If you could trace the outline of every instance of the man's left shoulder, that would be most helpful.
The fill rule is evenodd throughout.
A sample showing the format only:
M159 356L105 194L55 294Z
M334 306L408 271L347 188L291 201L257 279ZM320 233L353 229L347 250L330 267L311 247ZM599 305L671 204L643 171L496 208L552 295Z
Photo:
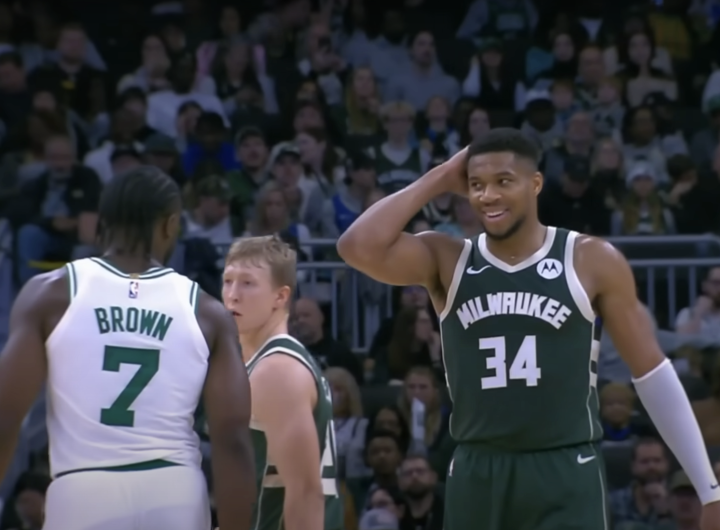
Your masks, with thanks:
M100 182L100 178L95 170L83 164L78 164L73 168L72 177L72 184L81 185L83 186L99 184Z

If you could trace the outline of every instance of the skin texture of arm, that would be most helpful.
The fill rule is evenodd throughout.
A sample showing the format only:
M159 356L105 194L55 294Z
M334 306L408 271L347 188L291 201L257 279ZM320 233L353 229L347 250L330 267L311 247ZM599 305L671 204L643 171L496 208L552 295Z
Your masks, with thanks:
M322 489L319 442L313 415L313 409L318 398L315 382L310 371L297 360L285 354L273 354L258 363L252 374L252 385L253 413L256 420L262 425L267 437L269 455L276 466L285 489L284 514L283 519L286 530L322 530L324 523L324 495Z
M256 497L256 478L253 447L249 428L251 413L251 396L247 371L241 355L237 338L237 329L230 315L220 303L206 294L201 292L198 311L198 320L210 347L209 367L203 392L203 401L206 413L212 449L212 465L215 499L221 528L246 530L250 527L253 507Z
M24 285L13 306L10 318L10 333L8 341L0 356L0 476L4 476L12 460L23 421L39 394L46 380L47 368L45 341L69 304L67 280L63 269L34 277Z

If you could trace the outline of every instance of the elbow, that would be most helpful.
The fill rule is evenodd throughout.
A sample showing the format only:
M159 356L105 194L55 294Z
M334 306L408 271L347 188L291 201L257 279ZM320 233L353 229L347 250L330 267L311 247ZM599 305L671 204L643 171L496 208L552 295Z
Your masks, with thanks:
M359 259L362 254L362 249L363 247L362 236L358 236L352 225L337 239L336 248L338 254L347 264L352 266L358 263Z

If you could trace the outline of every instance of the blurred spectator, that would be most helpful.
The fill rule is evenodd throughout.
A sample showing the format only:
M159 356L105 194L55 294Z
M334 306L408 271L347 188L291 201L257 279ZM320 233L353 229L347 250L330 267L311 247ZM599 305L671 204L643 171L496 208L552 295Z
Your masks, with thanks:
M687 155L675 155L668 160L667 166L672 186L665 196L665 201L671 209L679 232L687 234L695 234L715 231L720 225L720 212L717 206L720 200L720 195L717 188L700 182L695 165Z
M100 180L95 172L77 163L76 154L69 138L62 136L56 136L46 140L44 154L48 170L36 178L26 183L22 189L23 199L17 207L16 221L21 225L17 235L18 269L20 278L23 283L42 270L42 261L48 259L68 260L73 257L86 257L96 240L97 212L101 187Z
M564 133L564 129L562 121L556 115L552 100L549 93L545 90L531 90L526 95L524 111L525 119L520 128L526 135L534 139L543 150L553 149L561 140ZM545 174L547 177L547 168Z
M157 132L146 124L147 107L147 98L144 92L136 88L130 88L118 95L118 108L124 109L130 113L130 126L134 139L143 143L146 139Z
M80 126L81 119L77 114L59 101L56 92L48 88L38 87L33 92L33 110L50 112L56 114L64 124L65 133L72 139L77 154L81 157L85 155L89 148L88 138L81 125Z
M315 358L322 368L336 367L345 369L354 377L358 384L362 384L364 375L360 361L350 350L347 346L327 335L324 328L324 316L317 302L307 298L301 298L296 301L293 308L291 323L293 334L308 350Z
M536 78L530 85L537 89L548 89L553 82L559 80L574 80L577 76L578 66L578 62L575 43L572 36L569 32L557 31L551 35L550 42L550 46L553 62L550 68L539 73Z
M518 39L529 36L534 29L538 22L538 13L533 3L529 0L474 0L470 5L463 21L457 32L457 38L473 40L482 34L497 34L509 39Z
M708 446L716 445L720 445L720 358L716 357L713 364L710 376L711 390L711 396L702 400L694 401L692 405L704 439ZM717 268L712 270L718 270Z
M550 86L550 96L556 116L562 124L565 124L570 117L581 108L580 104L575 97L575 89L574 82L570 79L559 79L552 82Z
M225 120L225 112L221 101L213 94L198 92L195 88L195 79L197 66L194 55L186 54L177 58L173 63L168 74L171 85L169 89L156 92L150 95L148 99L148 113L147 122L149 126L156 130L172 137L179 137L176 125L176 119L183 104L191 101L207 112L213 112L218 114Z
M667 530L678 529L700 528L702 505L691 482L684 471L678 470L673 475L670 481L670 490L669 509L672 522L666 525ZM666 530L664 526L661 530Z
M657 124L654 114L650 108L645 106L639 106L631 109L625 114L622 133L624 142L624 151L625 165L629 168L639 162L648 162L652 168L654 178L660 183L667 183L669 179L666 172L666 156L663 150L663 146L658 135Z
M564 169L558 183L547 179L538 200L538 213L543 223L591 234L603 235L609 233L609 219L610 215L605 205L605 198L591 183L590 165L588 159L582 156L569 156L564 163Z
M655 44L652 34L648 31L639 30L627 35L620 45L619 54L623 68L616 74L625 82L625 98L631 107L639 106L647 95L654 92L663 92L670 100L678 100L678 84L665 73L652 66L652 59L655 52Z
M403 455L409 450L411 439L410 429L401 412L395 405L386 405L376 411L374 415L370 417L370 421L367 429L368 434L379 431L387 431L397 438L399 445L400 451Z
M669 468L669 464L665 447L659 440L652 438L641 438L635 444L633 450L633 457L631 466L633 482L625 488L610 492L609 499L609 505L614 524L618 525L627 522L634 522L655 524L666 515L667 507L664 503L664 497L662 493L665 487L664 483L667 479Z
M399 4L395 5L390 4L382 10L380 29L380 33L371 43L367 50L365 58L359 60L354 66L369 66L377 78L382 93L385 93L390 79L394 74L410 64L410 59L408 53L408 37L404 11ZM367 7L372 8L372 3L366 3Z
M471 58L469 71L462 85L462 92L464 96L475 98L477 104L487 109L508 110L518 109L523 105L518 105L522 92L522 87L509 68L504 63L502 41L489 37L479 41L476 54Z
M117 147L112 153L110 157L110 164L112 177L116 176L127 171L138 168L142 165L142 158L139 152L131 146L127 147Z
M412 137L412 130L415 117L415 111L411 105L403 101L391 101L383 106L380 113L387 135L387 140L374 150L374 155L379 184L388 194L403 188L416 180L425 172L431 158L425 151L413 146Z
M420 455L408 455L399 467L399 486L406 499L406 509L400 524L400 530L414 530L421 528L428 530L442 530L444 513L444 499L434 492L437 484L437 475L425 457Z
M141 90L146 93L150 93L163 90L170 89L171 85L168 75L171 62L168 52L162 39L158 35L151 34L146 36L142 43L141 54L141 63L139 67L135 72L127 74L120 79L117 88L119 94L130 88L136 88Z
M398 401L398 407L407 423L411 425L412 449L427 457L433 470L438 473L445 473L450 464L455 445L449 434L449 424L450 410L443 404L438 381L441 379L435 374L441 374L439 369L433 370L425 366L415 366L408 371L404 380L403 391Z
M325 370L324 375L331 387L333 398L333 422L335 429L335 437L337 449L338 467L340 477L344 479L368 476L369 471L364 461L364 448L368 419L363 417L363 411L359 387L357 382L349 371L340 367L332 367Z
M184 172L189 175L193 174L200 163L211 160L220 164L224 171L239 169L240 165L237 160L234 147L228 138L228 131L220 115L212 112L205 112L198 119L194 131L194 140L189 142L185 151L182 156L182 163Z
M366 443L365 456L367 464L373 473L370 477L347 480L348 489L352 492L356 506L365 506L372 493L376 487L388 488L398 486L398 469L405 455L401 452L400 442L392 432L381 430L368 431Z
M367 68L360 67L354 69L351 74L345 91L344 104L333 107L334 116L338 126L349 137L348 142L355 137L368 137L373 138L381 132L381 124L379 116L380 104L380 96L372 71Z
M21 57L17 52L7 51L0 54L0 125L3 129L0 133L0 142L4 134L11 133L17 129L21 128L25 118L32 108L32 94L29 88Z
M306 180L317 185L322 192L325 199L332 197L338 183L341 183L345 175L343 160L344 153L335 148L331 143L327 133L321 128L308 128L298 132L295 138L295 144L299 150L304 169L302 180Z
M677 154L688 155L688 147L682 131L676 122L675 117L675 102L671 100L662 92L655 92L647 95L643 101L643 105L648 106L653 112L656 123L657 133L657 138L661 146L663 152L667 158Z
M592 112L595 132L599 136L610 136L619 138L625 114L625 110L621 101L621 83L617 78L611 77L603 79L598 86L597 90L596 101Z
M576 82L579 97L586 107L593 108L597 101L598 93L600 84L606 77L606 73L612 73L612 70L606 70L603 62L602 53L602 49L595 45L587 45L579 52L578 69L578 75Z
M445 73L437 58L435 43L435 38L431 31L419 31L410 41L410 56L411 62L404 68L400 68L389 79L385 97L386 101L405 101L417 109L425 108L431 98L435 96L441 96L452 105L460 97L460 87L458 81Z
M475 140L480 138L489 131L491 127L490 120L488 113L483 107L473 107L467 115L462 121L460 125L460 132L459 147L465 147Z
M159 133L155 133L147 138L143 147L144 162L150 165L156 166L169 175L181 186L185 183L186 178L180 166L179 155L174 140L168 136Z
M287 191L274 182L268 182L260 191L257 198L253 217L249 222L248 227L242 236L259 236L277 234L283 237L288 235L296 241L302 254L298 261L308 260L312 255L312 247L305 243L312 237L306 225L300 222L293 221L292 211L287 196Z
M558 180L562 174L565 161L568 157L575 155L590 158L596 137L595 136L591 117L587 112L579 111L570 116L566 124L564 134L560 145L546 151L543 163L543 172L547 180Z
M134 142L133 116L130 112L124 109L118 109L113 115L110 132L110 136L98 147L87 154L84 159L83 164L95 171L103 184L107 184L114 175L111 165L111 157L114 151L121 148L141 150L143 145Z
M247 30L247 35L252 41L263 44L272 58L285 58L293 55L297 43L299 30L307 23L311 13L311 2L307 0L281 0L273 4L273 10L257 17Z
M230 5L224 5L220 11L218 26L218 39L204 42L199 46L196 53L198 66L198 71L206 75L211 73L212 66L220 48L227 46L230 42L241 34L242 19L239 11L237 7Z
M337 105L343 102L343 85L342 81L346 65L333 44L330 29L325 22L319 20L312 23L308 29L305 37L304 58L299 62L297 67L301 77L315 79L322 92L323 100L330 105Z
M176 142L176 147L179 152L184 152L187 148L189 143L194 136L198 119L203 113L202 107L193 101L187 101L179 106L177 110L177 114L175 118L174 133L172 136Z
M680 333L716 333L720 326L720 267L714 267L709 270L705 279L702 284L702 294L696 298L693 306L682 309L678 314L675 323L675 329Z
M333 219L337 234L344 232L361 214L369 194L377 187L377 179L374 160L364 152L360 151L351 155L348 159L347 168L347 175L343 184L337 187L337 191L330 201L326 201L326 207L329 211L326 215Z
M633 35L637 33L644 33L648 35L652 33L650 25L642 9L631 9L626 15L622 25L622 30L621 35L623 43ZM624 68L629 58L627 53L618 50L617 46L610 46L604 50L603 57L607 73L613 75ZM667 50L661 46L655 46L652 52L650 66L658 71L668 75L672 75L672 60Z
M435 96L428 101L423 118L423 125L426 125L426 129L420 133L420 144L431 156L447 159L456 153L460 150L458 133L452 128L451 117L451 108L447 101L439 96Z
M600 415L603 427L603 443L629 443L640 433L632 417L636 400L635 393L628 385L610 382L603 386L599 393L600 405Z
M390 487L384 488L378 487L371 493L368 504L368 510L381 509L389 511L397 518L398 522L403 519L405 513L407 508L407 503L398 487Z
M600 138L596 144L590 166L591 180L591 186L604 200L604 204L608 210L614 210L620 207L627 192L627 187L625 176L623 155L619 145L611 138Z
M710 118L710 123L694 134L691 140L690 147L690 154L694 162L700 167L704 169L712 165L712 161L717 147L720 143L720 94L708 99L705 110Z
M628 192L620 208L613 213L611 224L611 234L616 235L655 235L672 234L676 232L674 219L672 213L665 205L658 191L658 180L654 167L645 162L637 162L629 168L627 178Z
M260 87L262 95L262 107L266 113L278 113L278 107L273 80L262 71L258 72L257 66L253 65L253 48L247 40L236 36L226 44L219 48L213 62L212 74L217 88L217 95L223 102L226 114L230 116L245 104L242 90L247 85Z
M94 80L102 76L101 72L87 65L85 61L88 43L87 34L81 25L69 22L60 29L57 42L57 61L47 63L33 72L30 77L30 85L35 86L55 87L61 95L60 106L66 106L82 116L86 114L90 102L87 95L92 92L91 86Z
M252 210L257 193L269 179L268 168L269 150L263 133L260 129L253 127L247 127L240 130L235 136L235 156L242 169L227 172L225 176L229 184L232 193L231 206L231 215L233 219L233 233L242 233L245 229L245 221L253 216Z
M457 238L462 239L471 238L483 232L483 227L479 217L473 209L467 198L459 196L452 196L452 206L450 212L450 221L436 225L435 230L442 232Z
M230 219L229 205L231 194L229 186L223 178L218 176L211 176L203 179L193 185L193 208L185 213L186 229L186 236L193 238L202 238L207 240L217 247L229 247L233 240L233 234Z

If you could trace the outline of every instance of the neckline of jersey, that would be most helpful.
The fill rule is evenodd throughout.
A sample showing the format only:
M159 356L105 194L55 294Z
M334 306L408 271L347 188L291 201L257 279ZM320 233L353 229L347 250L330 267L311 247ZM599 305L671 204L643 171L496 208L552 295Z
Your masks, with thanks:
M257 349L246 363L245 362L246 367L256 360L258 356L267 346L271 342L275 340L282 339L287 339L298 344L302 346L302 344L298 340L287 333L279 333L281 334L274 335L270 337Z
M498 258L491 253L487 247L486 237L485 233L481 234L477 242L478 249L483 258L490 264L501 271L508 273L514 273L528 268L542 260L549 252L555 240L557 228L548 225L543 245L536 251L526 259L514 265L508 263Z
M139 274L128 274L120 270L101 257L92 257L91 260L102 267L118 276L129 279L150 279L165 275L173 270L163 267L151 267L144 272Z

